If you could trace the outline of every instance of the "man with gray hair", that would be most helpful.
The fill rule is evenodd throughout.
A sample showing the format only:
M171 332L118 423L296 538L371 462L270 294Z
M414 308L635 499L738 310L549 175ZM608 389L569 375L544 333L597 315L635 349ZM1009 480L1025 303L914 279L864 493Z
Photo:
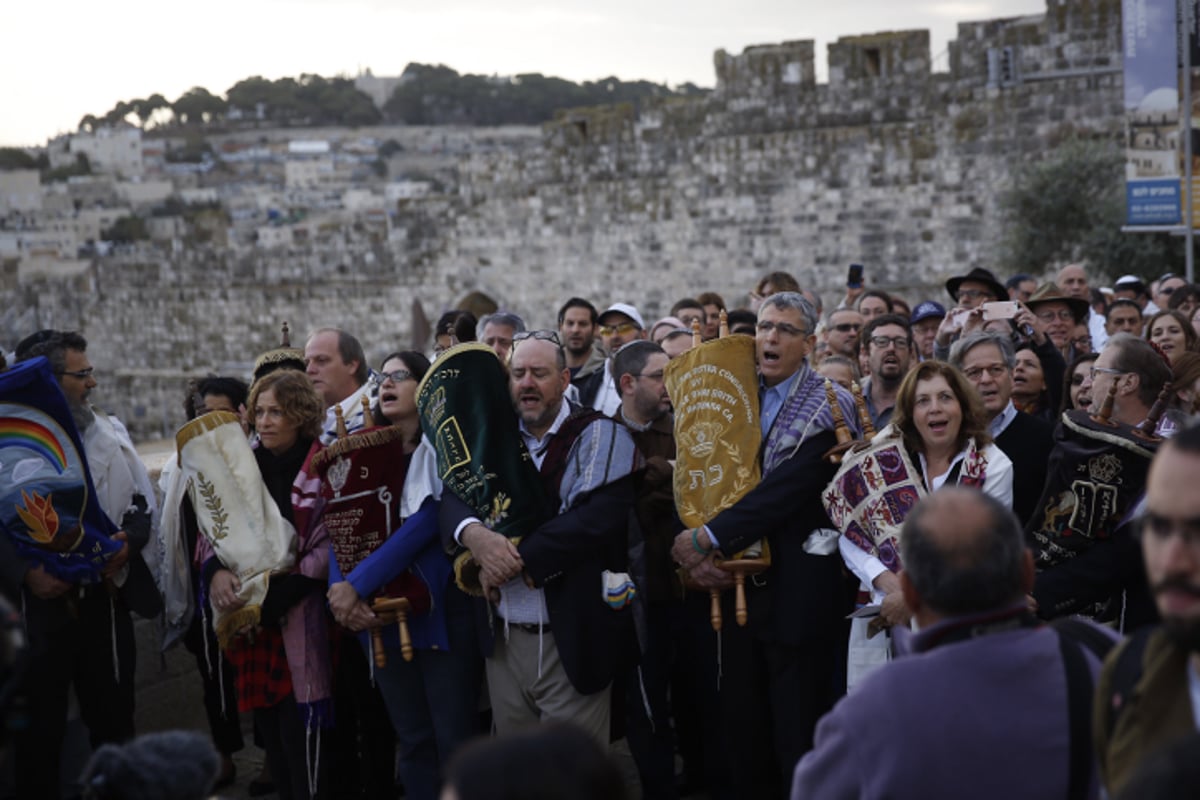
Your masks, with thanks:
M494 350L501 361L507 363L515 335L526 331L526 327L522 318L514 313L504 312L495 312L480 319L477 325L477 339Z
M836 707L818 726L815 746L795 770L792 799L882 797L899 793L913 797L1031 798L1098 797L1099 789L1089 736L1092 690L1102 654L1112 645L1113 635L1082 621L1057 629L1044 626L1028 611L1025 596L1033 584L1034 566L1015 516L999 502L975 489L950 487L924 498L905 519L900 542L904 571L900 572L901 589L921 631L900 644L909 652L873 673Z
M1130 425L1137 425L1145 420L1164 384L1171 380L1171 370L1165 359L1144 340L1127 333L1119 333L1110 338L1091 368L1089 375L1084 379L1083 388L1092 398L1091 413L1099 413L1110 390L1115 385L1112 418Z
M797 759L811 747L814 724L844 690L844 655L846 648L848 601L836 539L821 501L821 493L834 475L834 467L823 456L837 441L823 379L807 361L816 343L817 315L811 304L795 291L771 294L759 308L755 344L760 386L762 482L702 527L677 534L671 554L702 585L720 587L727 574L712 565L714 556L729 558L765 536L771 550L771 568L746 585L750 618L746 640L730 625L722 639L721 715L724 729L734 731L724 751L743 797L777 797L784 791ZM832 389L845 419L853 424L857 419L852 396L837 384Z
M988 418L989 431L995 443L1013 463L1013 510L1023 526L1029 521L1044 489L1048 459L1053 446L1053 427L1048 423L1016 409L1011 399L1015 358L1014 345L1010 337L995 332L978 332L967 335L953 344L950 353L950 362L960 370L977 391Z

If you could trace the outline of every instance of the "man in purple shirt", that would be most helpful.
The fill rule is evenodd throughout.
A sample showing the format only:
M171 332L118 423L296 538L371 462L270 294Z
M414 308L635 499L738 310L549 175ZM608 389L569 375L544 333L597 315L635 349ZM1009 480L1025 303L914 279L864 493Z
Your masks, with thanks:
M1111 636L1082 621L1068 633L1044 626L1028 611L1025 599L1034 579L1033 561L1015 517L997 501L971 488L945 488L921 501L907 517L901 535L902 591L920 629L908 643L912 652L879 669L836 706L817 726L815 747L801 760L795 772L791 798L970 797L976 799L1097 797L1098 783L1088 735L1091 689L1100 663L1092 651L1111 644Z

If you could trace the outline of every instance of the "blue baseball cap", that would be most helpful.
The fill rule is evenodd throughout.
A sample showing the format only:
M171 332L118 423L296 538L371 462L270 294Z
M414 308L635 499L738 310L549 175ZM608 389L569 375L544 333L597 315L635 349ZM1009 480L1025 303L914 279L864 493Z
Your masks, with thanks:
M920 303L913 310L910 320L910 324L915 324L920 321L935 317L939 319L946 317L946 309L941 305L933 301L926 300Z

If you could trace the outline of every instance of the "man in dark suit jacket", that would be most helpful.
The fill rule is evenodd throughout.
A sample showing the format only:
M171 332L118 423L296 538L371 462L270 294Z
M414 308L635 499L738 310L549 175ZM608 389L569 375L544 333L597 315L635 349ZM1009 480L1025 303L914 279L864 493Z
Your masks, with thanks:
M989 419L989 430L996 444L1014 464L1013 509L1023 527L1029 521L1044 490L1047 465L1053 443L1053 427L1044 421L1017 410L1011 400L1013 367L1015 363L1015 352L1012 339L1000 333L981 332L968 335L956 342L951 351L951 361L977 389Z
M849 597L844 588L837 542L820 499L836 468L822 457L837 441L822 379L806 362L815 344L816 312L799 293L784 292L769 296L759 311L755 349L762 392L760 420L765 435L760 454L763 478L757 486L701 528L679 533L671 554L699 583L721 587L725 574L711 563L715 555L730 557L762 537L768 540L772 561L769 570L747 582L750 637L730 624L723 633L721 705L727 728L726 751L738 796L766 798L784 793L797 759L811 747L815 724L843 691ZM835 384L835 392L846 420L857 420L850 394Z
M466 546L481 567L481 583L495 618L481 624L488 684L497 731L502 734L541 720L572 721L607 745L609 738L611 681L634 647L629 607L614 609L604 598L605 577L625 571L626 535L634 499L632 475L637 453L628 431L616 421L563 400L570 376L559 340L535 331L524 338L517 336L512 353L510 390L520 421L521 436L540 473L550 518L517 544L483 525L466 505L449 493L443 496L440 520L446 544Z

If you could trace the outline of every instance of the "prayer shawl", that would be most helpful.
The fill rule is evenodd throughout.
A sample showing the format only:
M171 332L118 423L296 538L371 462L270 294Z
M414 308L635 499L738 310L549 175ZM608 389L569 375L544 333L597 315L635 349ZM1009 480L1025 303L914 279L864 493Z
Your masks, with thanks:
M224 567L234 573L242 583L238 595L246 604L231 613L214 609L213 626L222 648L226 650L239 630L258 625L271 574L289 571L296 562L296 532L282 514L265 486L257 463L236 414L212 411L184 425L177 434L178 476L164 504L176 509L185 492L191 499L200 531ZM163 538L169 557L168 568L173 574L169 581L188 582L186 545L178 515L173 515L175 521ZM182 587L170 587L170 596L175 603L168 613L167 624L171 627L187 624L177 603Z
M903 522L916 503L928 494L920 471L910 458L899 431L889 425L883 429L866 448L847 453L838 472L821 497L833 526L856 547L877 558L894 574L901 568L898 539ZM959 474L958 484L982 488L986 477L987 460L972 438L968 443Z
M809 436L824 431L834 431L833 415L826 398L824 379L804 361L787 397L767 434L761 453L763 475L767 474L798 451ZM833 385L844 419L856 436L861 436L857 421L857 411L853 398L849 392L838 384Z
M365 426L365 420L362 399L366 398L373 407L378 401L378 394L380 382L377 373L371 370L367 381L352 394L337 404L342 409L344 422L348 432L354 432L361 429ZM329 407L320 438L321 445L328 445L337 439L336 413L333 407Z
M150 516L150 527L146 540L129 533L130 557L126 563L110 580L121 589L122 598L131 610L148 620L161 616L162 604L155 578L159 570L160 552L157 535L160 519L154 487L125 427L117 418L93 407L93 421L82 434L85 453L94 482L98 501L108 517L122 528L128 511L138 512L138 497L143 501Z
M99 502L77 429L65 399L44 356L18 364L0 374L0 524L22 557L45 568L50 574L70 583L98 583L104 565L122 546L110 538L118 529L106 515Z

